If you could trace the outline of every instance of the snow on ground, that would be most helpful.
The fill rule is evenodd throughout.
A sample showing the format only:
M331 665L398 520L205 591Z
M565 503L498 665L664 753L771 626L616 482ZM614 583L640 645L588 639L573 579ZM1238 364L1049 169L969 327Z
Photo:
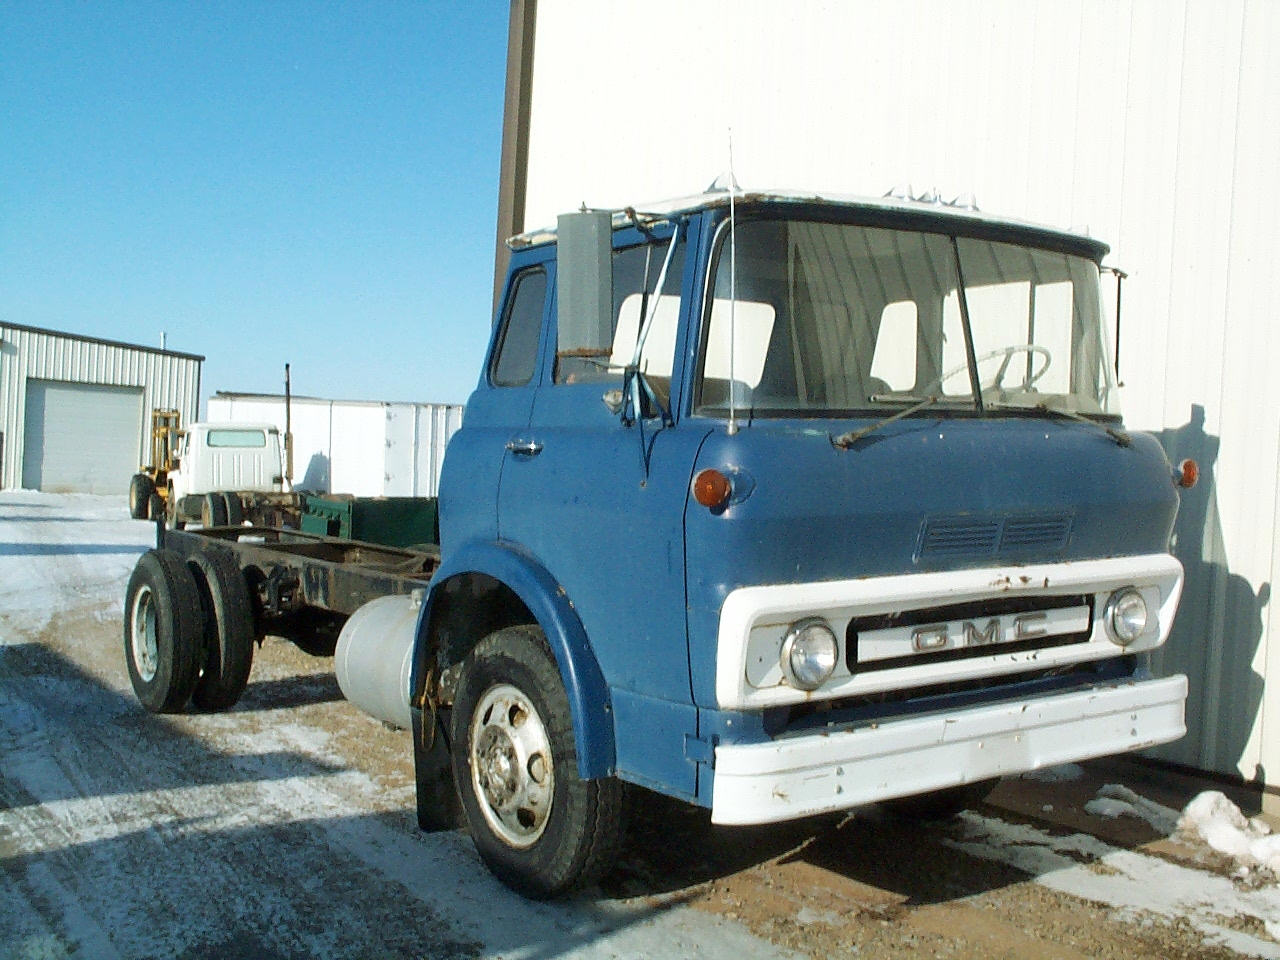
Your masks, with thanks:
M1261 866L1275 875L1280 875L1280 835L1273 834L1269 825L1259 818L1246 818L1237 806L1219 791L1207 791L1198 795L1184 810L1177 826L1182 833L1196 835L1215 850L1236 861L1246 873Z
M0 491L0 618L0 643L14 642L22 632L36 632L47 624L53 611L75 605L123 603L123 588L139 555L155 543L155 527L149 523L128 520L126 499L118 496L56 495L30 491Z
M1239 888L1231 879L1139 852L1117 848L1085 833L1057 837L1033 826L1009 823L968 811L962 815L965 838L947 842L966 853L1002 862L1034 875L1038 883L1057 891L1108 905L1123 914L1138 917L1143 910L1171 919L1183 917L1208 938L1246 956L1280 958L1280 945L1226 925L1225 920L1253 919L1273 938L1280 940L1280 888L1274 885L1252 890Z
M1178 826L1179 812L1141 796L1131 789L1121 784L1105 784L1098 792L1096 797L1085 805L1086 812L1098 816L1113 818L1121 816L1129 816L1146 821L1156 831L1163 834L1171 834Z

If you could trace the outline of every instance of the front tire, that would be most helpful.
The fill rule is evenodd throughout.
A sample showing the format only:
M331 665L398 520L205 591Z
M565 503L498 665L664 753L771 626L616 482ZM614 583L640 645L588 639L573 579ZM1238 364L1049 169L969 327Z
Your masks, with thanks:
M154 713L180 713L191 698L200 666L202 619L196 584L191 573L181 559L173 551L152 549L141 556L130 579L126 593L123 632L125 659L134 692L147 710Z
M571 713L557 665L538 626L520 625L499 630L482 640L464 662L452 711L452 763L461 802L477 852L493 874L518 893L538 899L554 897L596 879L609 866L622 834L622 786L616 779L582 780L578 773Z
M131 479L129 490L129 508L131 518L143 520L148 519L150 500L155 491L155 487L151 477L144 473L137 473Z

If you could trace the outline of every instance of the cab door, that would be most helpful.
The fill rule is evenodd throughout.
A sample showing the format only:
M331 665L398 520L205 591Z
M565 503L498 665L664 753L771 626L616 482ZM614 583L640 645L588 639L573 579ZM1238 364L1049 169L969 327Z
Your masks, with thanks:
M451 439L443 466L440 484L440 534L442 555L447 558L456 548L471 540L497 540L501 535L500 492L507 459L527 433L535 391L539 383L542 340L554 277L554 263L544 259L513 268L504 294L503 309L494 330L488 361L478 386L467 402L463 426Z
M535 388L528 432L508 455L500 496L501 534L531 550L564 590L579 615L611 692L620 775L692 798L695 790L695 765L685 755L686 738L696 735L696 712L692 706L686 637L683 517L693 461L708 430L655 409L629 423L611 407L624 383L621 367L632 360L646 273L652 302L667 243L622 231L615 240L612 344L567 344L559 341L553 297L541 383ZM669 271L641 365L660 397L668 392L684 341L683 308L693 272L685 270L681 243Z

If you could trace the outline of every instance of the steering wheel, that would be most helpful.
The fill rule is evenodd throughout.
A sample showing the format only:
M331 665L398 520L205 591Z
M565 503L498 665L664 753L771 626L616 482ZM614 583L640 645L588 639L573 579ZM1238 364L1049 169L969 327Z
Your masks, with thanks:
M1004 358L990 383L981 389L1000 389L1011 360L1014 355L1019 353L1036 354L1043 356L1044 364L1023 382L1023 389L1029 388L1044 376L1051 363L1051 354L1045 347L1033 344L1014 344L988 352L976 358L976 363L980 364L987 360L999 357ZM939 387L948 379L957 374L968 370L967 362L944 373L932 386Z

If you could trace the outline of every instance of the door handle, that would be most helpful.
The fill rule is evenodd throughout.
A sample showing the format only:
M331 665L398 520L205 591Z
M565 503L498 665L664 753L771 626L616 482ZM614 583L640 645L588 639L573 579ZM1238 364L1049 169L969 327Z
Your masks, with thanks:
M543 448L543 444L539 442L530 440L517 440L513 439L508 441L505 446L507 450L519 456L523 456L530 457L535 456L541 452Z

